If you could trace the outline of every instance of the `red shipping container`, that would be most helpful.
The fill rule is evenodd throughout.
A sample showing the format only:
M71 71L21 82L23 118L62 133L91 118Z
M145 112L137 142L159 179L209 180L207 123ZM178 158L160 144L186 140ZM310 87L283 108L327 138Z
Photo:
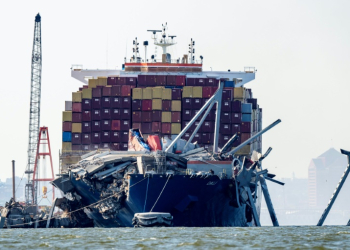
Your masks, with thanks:
M100 148L100 144L91 144L90 146L91 150L98 150Z
M118 131L111 131L111 142L114 143L120 142L120 132Z
M184 75L177 75L176 78L176 86L185 86L186 84L186 76Z
M162 110L165 111L171 111L171 100L162 100Z
M142 111L151 111L152 109L152 100L142 100Z
M161 124L162 130L161 129L162 134L169 134L170 136L171 132L171 123L163 123Z
M192 108L190 109L194 110L192 109L197 109L197 110L201 109L203 105L202 100L203 99L197 98L196 98L192 100Z
M115 77L108 77L107 80L107 85L116 85L117 82L117 78Z
M97 132L101 131L101 122L99 121L93 121L91 127L92 132Z
M121 121L119 120L112 120L111 130L116 131L120 131L121 129Z
M132 119L133 123L136 122L142 122L141 113L141 111L133 111L132 114Z
M142 118L142 122L152 122L152 111L143 111L141 116Z
M222 94L222 100L227 100L231 101L233 98L233 90L234 92L233 88L224 88Z
M211 98L213 94L213 88L209 86L204 86L202 89L202 97L205 98Z
M136 122L134 123L133 121L132 125L132 129L137 129L141 130L141 123L140 122Z
M102 134L101 137L101 142L103 143L107 143L111 142L110 133L109 131L105 131L100 134Z
M196 133L193 139L192 138L192 143L197 142L199 144L203 143L202 142L202 138L201 135L203 134L199 133Z
M155 110L157 111L152 111L152 121L155 122L161 122L162 112L163 111L161 111Z
M237 113L241 113L241 102L237 100L236 101L232 101L231 104L231 108L232 112Z
M214 122L210 121L204 121L202 125L202 132L211 133L213 133L215 128L214 127Z
M121 132L120 133L120 141L123 142L128 142L129 140L129 131L123 131Z
M148 144L152 152L153 151L162 150L162 149L159 137L158 135L149 135L147 140L147 144Z
M131 86L129 85L122 85L121 88L121 96L128 97L126 96L131 96Z
M110 108L111 106L111 97L102 97L101 100L101 107L104 108Z
M120 143L111 143L110 145L110 149L113 151L120 151Z
M155 81L157 86L165 86L166 84L166 75L156 75L155 77Z
M101 112L101 120L107 120L111 119L111 113L110 109L102 109Z
M242 114L240 113L232 113L231 119L232 121L232 123L236 124L240 124L242 121Z
M112 88L111 92L111 96L121 96L121 87L120 85L116 85L111 87Z
M229 112L222 112L220 116L220 119L221 123L231 123L231 113Z
M140 111L142 108L142 100L132 100L132 110L135 111Z
M120 121L120 130L123 131L129 131L131 124L130 125L130 120L124 120Z
M81 145L73 144L72 145L72 151L81 151L82 149Z
M90 145L91 143L91 134L89 133L83 133L82 136L82 144L86 145Z
M93 121L100 120L101 120L101 111L98 109L94 110L92 112L92 119Z
M111 119L114 120L119 120L121 119L120 110L118 109L111 109Z
M102 89L100 88L93 88L92 91L92 97L94 98L98 98L102 97Z
M78 145L82 144L82 142L81 133L72 133L72 137L71 139L72 145Z
M100 144L101 142L101 136L100 132L96 132L92 133L92 135L91 140L93 144Z
M218 86L219 82L219 80L215 78L207 78L205 84L207 86Z
M116 80L116 84L119 85L125 85L126 83L126 77L117 77Z
M111 97L111 108L121 108L121 97Z
M166 85L169 86L176 86L176 75L168 75L166 78Z
M105 97L110 97L112 93L112 88L108 86L104 86L102 92L102 96Z
M201 135L202 139L202 143L207 144L213 144L214 136L214 134L212 133L202 133Z
M231 124L226 124L222 123L221 125L220 123L220 134L231 135L232 135L231 130Z
M103 131L107 131L111 130L111 120L104 120L102 121L101 122L101 130Z
M83 112L85 110L91 110L92 108L92 100L90 99L82 99L82 108Z
M241 143L245 142L247 140L251 137L251 134L249 133L241 133L240 135L241 139Z
M251 133L251 123L249 122L242 122L241 125L241 133Z
M160 133L161 131L161 122L152 122L152 133Z
M82 103L72 103L72 111L75 112L82 112Z
M121 100L121 108L131 109L131 97L122 97Z
M241 125L239 124L231 124L231 131L232 135L233 135L237 133L238 134L240 134Z
M62 131L65 132L71 132L72 130L72 122L63 122L62 127Z
M136 88L137 84L137 77L126 77L126 81L125 79L126 83L126 85L128 85L135 86Z
M82 113L72 113L72 122L75 123L81 123L82 121Z
M192 105L193 99L191 98L183 98L182 101L182 109L192 109Z
M174 123L180 123L181 121L181 112L171 112L171 122Z
M231 108L232 104L231 106L231 101L227 100L223 100L222 102L221 109L223 112L230 112L231 114Z
M91 131L91 122L83 122L82 125L82 132L85 133L90 133Z
M193 110L183 110L182 115L182 120L185 121L189 121L193 118L192 111Z
M152 124L151 122L145 123L147 122L143 122L142 124L141 122L141 132L144 134L148 134L152 133Z
M87 110L85 110L84 112L83 110L82 117L82 121L84 122L87 121L85 122L91 121L91 111Z
M181 89L174 89L176 88L172 89L172 100L181 100L181 98L182 94Z
M130 120L131 116L131 114L130 109L121 109L120 112L121 110L120 116L122 120Z
M157 86L156 79L156 75L146 75L146 86Z
M92 101L92 109L100 109L101 107L101 98L93 98Z

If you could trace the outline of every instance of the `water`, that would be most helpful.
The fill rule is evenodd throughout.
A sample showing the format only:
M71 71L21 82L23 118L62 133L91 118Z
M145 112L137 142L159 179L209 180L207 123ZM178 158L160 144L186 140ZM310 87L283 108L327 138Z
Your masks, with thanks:
M308 248L317 249L343 249L350 248L350 228L343 226L329 226L321 227L309 226L295 227L290 226L277 228L270 227L252 228L117 228L109 229L99 228L77 229L8 229L0 230L0 249L45 249L49 248L58 249L154 249L176 248L183 249L222 249L235 247L239 249L261 248L266 249L304 249Z

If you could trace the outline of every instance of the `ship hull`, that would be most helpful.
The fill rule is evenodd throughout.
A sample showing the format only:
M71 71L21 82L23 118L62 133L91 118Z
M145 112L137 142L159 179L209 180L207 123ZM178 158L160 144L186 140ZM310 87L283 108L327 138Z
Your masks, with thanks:
M182 227L241 227L254 225L247 215L247 208L245 204L241 204L238 208L232 205L232 199L236 196L232 179L219 179L219 177L214 175L206 178L200 177L192 177L189 175L173 175L169 178L165 175L159 174L155 174L145 178L143 174L131 174L129 177L129 190L125 201L122 207L113 219L104 219L98 211L87 209L84 210L90 218L94 220L95 227L132 227L132 220L135 213L150 212L169 212L173 217L173 226ZM92 193L90 188L84 182L71 180L77 192L83 199L84 203L89 204L99 201L99 192ZM261 190L258 188L258 197L255 204L260 215Z

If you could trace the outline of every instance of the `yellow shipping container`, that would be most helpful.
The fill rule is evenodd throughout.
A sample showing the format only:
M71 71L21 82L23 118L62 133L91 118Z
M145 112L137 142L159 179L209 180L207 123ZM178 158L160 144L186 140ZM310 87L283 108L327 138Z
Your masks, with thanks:
M82 92L82 99L92 99L92 89L90 88L85 88L87 89L83 89Z
M248 155L250 154L251 146L252 145L245 145L245 146L240 149L240 150L235 153L235 154L240 155Z
M68 121L72 121L72 111L63 111L62 114L62 121L64 122Z
M172 123L171 126L171 134L174 134L172 135L176 134L176 135L180 133L181 131L181 124L179 123Z
M181 111L181 101L179 100L172 100L171 105L171 110L174 111Z
M195 86L197 87L193 87L193 98L202 98L202 87L200 86Z
M98 79L98 86L106 86L107 84L107 77L98 77L97 81Z
M142 88L134 88L132 91L132 99L135 100L142 100Z
M68 152L72 150L72 143L70 142L62 142L62 152Z
M152 110L162 110L162 100L160 99L153 99L152 102Z
M146 99L148 100L152 99L152 88L145 88L143 89L142 90L142 99Z
M162 99L165 100L171 100L172 94L172 90L170 89L165 88L163 89L162 90Z
M72 92L72 102L82 102L82 92L80 91L76 92Z
M171 123L171 112L162 112L162 117L161 122L166 123Z
M234 99L245 99L245 92L246 92L244 87L236 87L238 88L234 88Z
M152 98L155 99L162 99L162 92L164 88L162 87L154 87L156 88L152 88Z
M98 85L98 79L89 79L88 82L88 86L91 90L91 88L96 88Z
M185 86L183 87L182 98L192 98L193 96L193 87L191 86Z
M82 123L72 123L72 133L82 133Z

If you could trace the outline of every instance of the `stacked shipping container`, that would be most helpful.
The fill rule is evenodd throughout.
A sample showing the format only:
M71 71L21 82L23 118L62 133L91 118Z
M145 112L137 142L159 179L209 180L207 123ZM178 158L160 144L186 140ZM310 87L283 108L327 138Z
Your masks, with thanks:
M89 80L89 84L78 91L72 93L72 101L67 101L63 117L63 143L62 152L77 151L88 151L103 148L109 148L113 150L128 150L128 132L130 128L139 128L145 137L149 134L156 134L170 137L178 134L216 91L219 80L211 78L187 78L183 75L138 75L138 77L101 77ZM233 134L238 133L240 137L235 146L245 141L261 129L262 112L257 103L257 99L253 98L251 90L243 88L234 88L229 82L223 91L222 99L219 144L220 148L231 138ZM213 142L216 111L215 105L193 139L204 148L210 148ZM257 150L261 149L261 139L259 138L241 150L239 154L249 154L253 149ZM198 124L199 120L184 134L184 139L188 139Z

